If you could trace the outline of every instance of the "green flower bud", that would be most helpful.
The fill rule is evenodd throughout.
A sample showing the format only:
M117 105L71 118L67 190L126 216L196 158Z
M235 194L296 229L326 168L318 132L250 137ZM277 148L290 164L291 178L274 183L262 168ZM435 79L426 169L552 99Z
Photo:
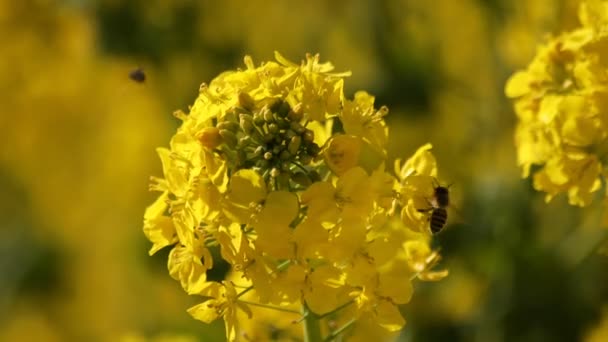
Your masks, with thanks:
M210 149L214 149L222 143L222 137L218 128L216 127L205 127L197 136L198 139L203 146Z
M240 128L239 124L233 121L223 121L217 124L217 128L221 130L228 130L234 133L236 133L239 129Z
M305 142L312 143L314 140L314 133L312 130L306 129L302 136Z
M240 92L238 95L238 101L240 106L248 110L253 110L255 106L255 103L253 99L248 93L244 92Z
M237 138L235 134L231 131L226 129L219 129L219 134L222 138L224 143L226 143L229 147L234 148L237 144Z
M250 115L244 114L240 114L239 117L239 123L241 128L245 134L251 134L251 133L254 129L253 117Z
M303 153L299 155L299 159L302 164L307 165L311 163L313 159L313 157L305 153Z
M268 131L273 134L275 134L279 132L279 128L277 124L273 123L268 126Z
M290 140L288 146L288 150L291 154L296 155L301 145L302 139L300 136L293 136Z
M262 113L264 120L268 123L274 122L274 114L269 110L265 110L267 111L262 111Z
M291 109L288 115L288 118L292 121L294 121L299 122L303 117L303 107L302 103L298 103Z
M277 112L278 116L283 118L288 116L288 115L291 110L290 106L288 102L282 102L278 108Z
M275 178L279 176L281 173L281 171L280 170L276 168L272 168L270 172L271 177Z
M263 155L264 151L264 147L263 146L259 146L255 149L254 154L255 156L259 156L258 157Z
M298 173L293 174L291 178L295 183L300 185L304 187L307 187L311 185L312 183L310 179L305 173L301 172L296 172Z

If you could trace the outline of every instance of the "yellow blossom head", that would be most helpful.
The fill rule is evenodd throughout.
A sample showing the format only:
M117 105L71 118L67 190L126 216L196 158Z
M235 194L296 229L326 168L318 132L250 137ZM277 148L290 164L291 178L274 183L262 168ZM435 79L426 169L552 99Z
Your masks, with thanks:
M538 50L537 54L526 70L516 72L507 82L505 90L507 96L514 99L518 122L515 134L518 164L522 167L523 177L528 177L533 170L534 188L547 193L546 201L561 193L566 193L570 204L584 207L591 203L595 192L600 189L600 181L608 150L608 104L605 99L608 94L606 67L606 50L602 47L608 40L606 25L608 21L608 7L604 1L589 0L581 2L579 14L582 24L579 28L552 38Z
M297 316L294 320L320 320L327 338L339 333L328 323L342 321L362 322L357 331L363 331L372 325L389 335L406 324L396 305L408 303L413 293L413 279L436 280L440 277L424 277L433 265L427 215L417 212L410 200L415 197L424 206L430 179L437 175L437 165L428 145L424 146L393 175L385 171L388 129L384 120L388 108L375 108L374 97L365 92L358 92L352 101L343 95L344 73L332 73L333 65L319 62L319 56L309 56L300 64L292 63L277 53L276 60L256 66L249 57L244 58L246 69L224 72L202 88L189 114L175 115L183 121L167 148L157 149L163 166L164 178L153 178L152 190L161 191L161 196L145 211L144 232L153 244L151 253L170 246L169 274L180 282L186 292L203 297L203 302L188 311L193 317L207 323L219 318L226 322L226 337L231 341L244 337L264 336L273 331L253 328L251 323L265 324L263 314L256 319L252 307L288 311ZM233 277L221 282L208 281L207 273L215 264L213 255L219 255L231 266ZM419 216L414 220L399 220L400 208L414 210ZM291 330L289 321L271 329ZM412 253L414 241L421 253Z

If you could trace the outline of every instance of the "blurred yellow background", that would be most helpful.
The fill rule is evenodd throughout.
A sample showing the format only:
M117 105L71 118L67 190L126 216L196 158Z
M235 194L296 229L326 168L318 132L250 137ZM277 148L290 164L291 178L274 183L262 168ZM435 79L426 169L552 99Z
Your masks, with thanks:
M170 115L176 109L186 110L196 97L199 86L224 70L243 67L242 57L249 53L256 63L272 59L275 49L296 62L310 51L335 64L337 71L353 71L344 88L349 96L361 88L377 96L376 103L391 108L388 121L391 132L390 157L410 156L416 147L430 141L434 145L444 183L452 183L457 207L450 212L450 227L436 239L451 275L441 283L422 284L405 314L408 323L399 341L604 341L607 332L608 258L593 252L607 234L597 226L599 208L572 208L561 197L546 205L516 167L513 131L515 116L503 93L505 80L517 69L527 65L545 36L576 26L576 0L543 0L521 1L498 0L266 1L153 1L0 0L0 137L0 341L223 341L223 322L208 326L194 320L185 312L197 299L188 297L166 271L166 252L148 257L149 246L141 230L143 210L155 197L147 191L149 176L162 174L155 147L166 145L179 122ZM148 77L142 84L129 80L129 72L141 66Z

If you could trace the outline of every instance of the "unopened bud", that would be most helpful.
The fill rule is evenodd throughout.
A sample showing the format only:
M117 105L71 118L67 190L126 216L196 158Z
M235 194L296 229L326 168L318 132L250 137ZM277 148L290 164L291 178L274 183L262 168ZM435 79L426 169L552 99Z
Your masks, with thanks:
M265 111L262 111L262 113L264 120L268 123L270 123L274 121L274 115L267 107Z
M276 168L272 168L270 172L271 177L275 178L279 176L281 174L280 170Z
M288 118L292 121L294 121L299 122L303 117L303 106L301 102L297 104L289 111Z
M300 161L303 165L307 165L311 163L313 158L313 157L308 154L304 153L303 153L299 155L299 159Z
M239 92L238 97L239 105L244 108L250 110L250 111L254 109L255 105L255 103L253 99L248 93L244 92Z
M263 156L265 160L271 160L273 157L273 153L271 152L265 152Z
M305 142L312 143L314 140L314 131L307 129L306 129L302 136Z
M272 134L268 133L269 134L265 134L263 138L264 142L268 144L269 143L273 141L275 137Z
M244 114L240 114L239 117L239 123L241 128L246 135L250 134L253 130L254 129L253 118L251 115Z
M306 130L300 123L293 121L292 121L290 125L290 128L298 134L302 134Z
M218 128L216 127L205 127L197 136L199 142L205 147L209 149L213 149L220 145L223 141Z
M222 138L224 143L226 143L229 147L233 147L232 148L236 146L238 141L236 136L232 131L225 129L219 129L219 134Z
M243 137L239 139L238 144L239 142L239 146L244 147L248 145L251 141L251 137L249 136L243 136Z
M277 124L276 124L273 123L268 126L268 131L273 134L275 134L279 132L279 128Z
M265 122L263 114L263 112L256 112L253 117L253 121L257 126L261 127Z
M289 113L291 110L290 106L288 102L282 102L278 108L277 111L277 115L278 113L279 117L287 117Z
M299 149L302 141L302 139L301 137L296 135L291 138L288 145L288 150L291 154L295 155Z
M254 154L257 156L262 156L264 152L264 148L263 146L259 146L255 149Z
M298 172L294 174L293 174L291 178L294 182L305 187L307 187L311 185L312 183L308 176L304 173L302 172Z
M221 121L223 122L219 122L216 127L221 130L228 130L234 133L239 129L239 124L233 121Z
M312 143L307 146L307 149L310 155L315 156L320 152L320 148L317 144L313 143Z
M288 129L290 126L290 122L287 120L283 118L277 118L277 120L276 121L279 127L279 128L284 129Z

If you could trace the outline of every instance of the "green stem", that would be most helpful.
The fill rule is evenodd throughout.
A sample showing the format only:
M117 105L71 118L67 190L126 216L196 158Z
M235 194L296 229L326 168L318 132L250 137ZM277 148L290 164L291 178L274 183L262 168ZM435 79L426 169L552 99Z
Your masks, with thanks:
M304 323L304 342L319 342L323 341L321 334L320 328L320 324L318 319L309 309L304 302L302 309L302 314L305 318Z
M322 315L318 316L319 319L322 319L335 313L349 306L355 302L354 300L351 300L339 306L333 310L329 312Z
M237 300L241 303L249 305L256 306L269 309L286 312L296 314L300 314L300 312L299 311L281 307L277 306L270 305L243 300Z
M352 320L348 322L338 329L334 331L326 337L323 341L326 342L330 342L332 341L346 330L352 326L356 321L356 319L352 319Z

